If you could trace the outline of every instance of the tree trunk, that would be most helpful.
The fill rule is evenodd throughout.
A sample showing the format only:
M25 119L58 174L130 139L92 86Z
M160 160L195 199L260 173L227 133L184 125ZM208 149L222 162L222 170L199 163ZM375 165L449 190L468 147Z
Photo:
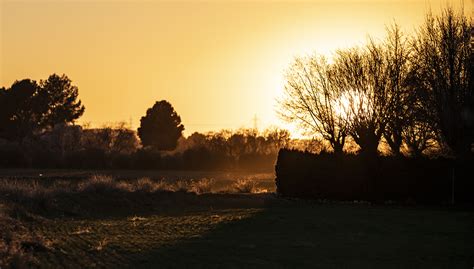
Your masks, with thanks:
M380 136L372 132L364 132L366 133L362 133L356 138L354 138L355 142L360 146L360 154L366 156L377 156L378 152L377 149L379 144L380 138Z
M343 151L344 144L340 143L336 143L338 142L332 144L332 145L334 152L334 154L339 155L340 155L344 152Z
M402 142L402 136L398 134L394 133L391 135L386 135L384 136L386 140L390 147L391 153L396 156L400 156L401 154L400 150Z

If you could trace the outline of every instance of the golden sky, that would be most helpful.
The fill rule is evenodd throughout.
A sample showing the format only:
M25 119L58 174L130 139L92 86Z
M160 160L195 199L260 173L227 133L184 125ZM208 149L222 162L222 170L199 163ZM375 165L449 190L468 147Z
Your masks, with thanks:
M0 0L0 86L10 86L14 80L26 78L45 79L51 73L66 73L79 88L80 98L86 106L86 111L79 123L89 122L94 126L132 119L133 127L138 127L140 118L155 101L165 99L171 102L181 117L188 135L193 132L254 126L252 119L256 114L260 128L270 125L284 126L275 113L276 99L282 92L284 70L295 56L308 54L314 51L327 54L336 49L364 43L368 35L378 38L383 38L386 25L396 20L408 34L422 22L426 12L431 8L436 14L446 2L459 8L461 1L432 0L340 1L291 1L283 2L269 1L120 1L108 0L44 1L40 0L18 1ZM464 2L465 13L472 14L473 0Z

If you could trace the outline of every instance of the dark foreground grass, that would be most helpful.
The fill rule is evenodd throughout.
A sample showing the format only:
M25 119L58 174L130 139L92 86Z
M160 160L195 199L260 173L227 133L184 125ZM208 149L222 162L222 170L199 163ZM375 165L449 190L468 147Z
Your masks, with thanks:
M32 259L27 265L42 268L268 268L472 268L474 264L474 213L471 208L374 206L367 204L326 204L279 199L272 194L231 194L215 193L198 195L193 193L177 192L126 192L117 190L85 193L75 192L52 197L50 202L39 207L19 200L0 199L5 217L15 221L3 222L3 231L8 230L10 238L18 232L16 248L24 252L16 259Z
M147 262L143 267L160 264L172 267L190 267L197 264L201 267L227 267L240 268L244 267L291 268L472 268L474 262L473 213L426 209L373 208L365 206L289 205L266 209L242 220L220 225L200 238L184 240L173 246L158 249L147 254Z

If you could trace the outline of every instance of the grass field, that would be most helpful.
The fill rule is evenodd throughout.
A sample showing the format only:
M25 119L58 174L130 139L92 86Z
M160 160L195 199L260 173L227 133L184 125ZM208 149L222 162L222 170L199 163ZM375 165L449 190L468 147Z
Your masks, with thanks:
M100 188L66 185L71 180L66 173L53 178L43 171L41 180L36 175L36 171L14 179L5 173L3 177L17 187L9 189L3 185L0 189L0 260L3 264L31 266L43 268L210 268L435 268L472 268L474 264L474 213L471 208L371 205L367 203L323 203L281 199L270 193L243 193L224 189L221 183L217 184L219 191L198 194L183 190L160 190L142 186L117 184ZM255 185L264 186L272 181L261 176L253 179L263 181ZM81 174L77 179L80 183L82 177L90 175ZM24 189L35 189L31 193Z

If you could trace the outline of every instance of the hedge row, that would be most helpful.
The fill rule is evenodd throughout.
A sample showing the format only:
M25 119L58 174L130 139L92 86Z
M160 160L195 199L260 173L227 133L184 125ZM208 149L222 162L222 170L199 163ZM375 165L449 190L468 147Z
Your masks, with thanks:
M472 174L473 158L462 161L456 161L444 158L431 159L425 158L415 159L403 157L386 157L380 156L372 158L363 157L358 155L347 155L337 156L329 153L315 154L292 150L282 149L279 153L276 166L276 179L277 191L280 195L290 197L353 201L354 200L379 201L392 201L405 202L410 201L424 203L450 203L453 195L453 184L455 202L468 203L474 202L474 178Z
M55 169L59 168L64 169L139 169L162 170L245 170L258 172L265 171L272 171L277 154L242 154L238 160L226 155L212 152L204 148L195 148L189 149L183 152L170 155L146 150L139 150L131 154L109 153L99 149L91 149L69 152L63 155L58 154L52 151L40 150L23 151L16 148L0 148L0 168L28 168Z

